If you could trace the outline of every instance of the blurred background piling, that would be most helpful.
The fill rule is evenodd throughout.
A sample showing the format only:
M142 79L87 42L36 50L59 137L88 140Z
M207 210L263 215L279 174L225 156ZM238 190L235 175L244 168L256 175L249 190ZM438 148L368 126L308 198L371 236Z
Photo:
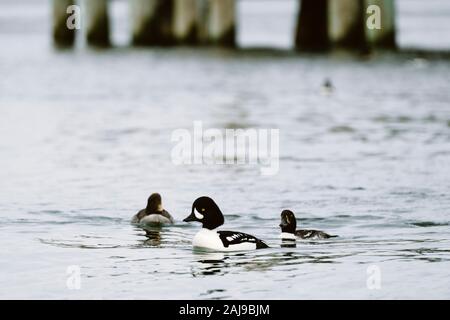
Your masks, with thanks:
M110 45L109 34L109 25L108 4L108 0L84 0L85 9L86 29L86 33L87 43L91 45L106 46Z
M338 1L320 0L299 0L294 43L297 49L307 51L323 51L335 47L357 50L378 47L390 49L396 48L395 33L395 9L394 0L342 0ZM130 20L132 39L131 44L139 46L196 45L212 45L234 47L236 43L237 14L236 9L238 0L129 0ZM53 36L55 44L67 46L74 43L74 30L68 30L65 22L69 16L65 8L76 3L82 7L86 39L89 45L106 46L110 44L108 6L111 1L105 0L87 0L81 1L53 0ZM379 15L379 28L367 28L367 20L374 15Z
M71 29L67 27L67 20L70 15L70 11L68 12L69 7L75 4L76 0L53 0L52 4L53 34L54 44L61 46L69 46L74 44L75 36L75 29Z

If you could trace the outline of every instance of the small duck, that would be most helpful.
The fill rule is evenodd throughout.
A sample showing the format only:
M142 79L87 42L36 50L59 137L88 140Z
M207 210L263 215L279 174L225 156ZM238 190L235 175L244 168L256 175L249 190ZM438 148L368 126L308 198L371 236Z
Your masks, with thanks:
M252 250L257 249L268 248L267 244L253 236L241 232L216 230L220 226L224 224L224 216L216 203L209 197L203 196L195 200L192 206L191 214L182 221L187 222L195 221L202 223L203 228L196 234L193 240L193 244L194 248L199 248L222 252L235 251Z
M323 83L321 87L322 94L325 95L329 95L334 91L334 87L330 79L328 78L326 78Z
M334 235L330 235L322 231L316 230L296 230L296 220L295 216L293 212L289 210L283 210L281 214L281 222L279 226L281 227L281 238L287 240L295 240L297 237L303 239L326 239L338 236Z
M167 224L173 224L174 220L171 215L167 211L163 209L162 204L162 200L160 194L156 193L152 193L148 199L147 206L145 209L140 210L137 214L132 217L132 223L147 224L154 224L158 225Z

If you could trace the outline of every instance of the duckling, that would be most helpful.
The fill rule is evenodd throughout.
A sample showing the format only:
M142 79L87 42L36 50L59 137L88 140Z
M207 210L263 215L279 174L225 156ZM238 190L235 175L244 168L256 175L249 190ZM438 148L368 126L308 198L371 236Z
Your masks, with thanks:
M173 224L174 220L170 213L163 209L162 204L162 199L159 193L152 193L148 199L147 206L145 209L140 210L137 214L132 217L132 223L147 224L154 224L158 225L169 224Z

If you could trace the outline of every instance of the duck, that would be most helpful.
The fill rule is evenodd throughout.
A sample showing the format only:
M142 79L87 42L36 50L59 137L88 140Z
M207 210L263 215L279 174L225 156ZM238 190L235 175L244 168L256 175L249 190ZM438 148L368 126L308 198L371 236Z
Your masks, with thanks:
M162 199L160 193L152 193L148 199L146 208L141 210L136 214L132 218L132 223L136 224L157 225L162 225L173 224L174 220L170 213L163 209L162 204Z
M334 87L330 79L328 78L326 78L323 83L321 87L322 93L323 95L327 95L327 96L332 94L334 90Z
M182 221L187 222L199 222L202 224L202 228L195 236L192 243L194 248L211 251L227 252L232 251L243 251L268 248L267 244L261 240L251 235L242 232L232 231L217 230L217 228L224 224L224 216L214 200L207 196L203 196L196 199L193 203L191 214Z
M283 210L281 213L281 221L280 225L281 231L281 238L284 240L296 240L297 238L304 239L326 239L334 237L338 237L335 235L330 235L322 231L318 230L303 230L305 229L296 230L297 223L296 222L296 218L294 214L291 210Z

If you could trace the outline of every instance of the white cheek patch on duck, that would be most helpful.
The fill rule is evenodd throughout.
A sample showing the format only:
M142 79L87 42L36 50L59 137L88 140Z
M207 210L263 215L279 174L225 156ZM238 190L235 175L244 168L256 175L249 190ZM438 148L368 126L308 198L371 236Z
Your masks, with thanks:
M204 217L200 212L199 213L195 207L194 211L194 215L195 215L197 219L202 220Z

